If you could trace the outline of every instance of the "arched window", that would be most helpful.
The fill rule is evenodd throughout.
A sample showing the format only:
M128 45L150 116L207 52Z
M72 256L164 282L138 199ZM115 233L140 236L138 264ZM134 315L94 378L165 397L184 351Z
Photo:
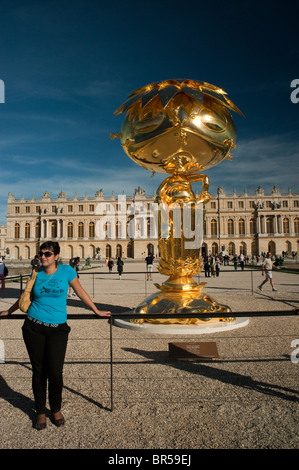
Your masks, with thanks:
M111 238L111 224L108 220L104 225L105 237L106 238Z
M217 236L217 221L214 219L212 219L211 222L211 235L213 236Z
M228 235L233 235L234 233L234 221L231 219L229 219L228 222Z
M240 254L247 255L247 246L245 242L242 242L240 246Z
M95 236L95 226L94 222L89 222L89 238L94 238Z
M70 222L68 222L67 229L67 237L69 238L73 238L73 224Z
M297 235L299 232L299 219L297 218L295 218L294 221L294 231Z
M147 249L148 255L154 255L154 248L153 244L149 243L147 246Z
M214 255L214 256L218 254L218 245L217 243L213 243L212 246L212 255Z
M256 233L256 221L254 219L250 219L250 234L253 235Z
M57 236L57 221L52 221L51 226L51 236L52 238L56 238Z
M27 223L25 225L25 239L29 239L30 237L30 225L31 224Z
M78 238L83 238L84 236L84 226L83 222L79 222L78 227Z
M122 247L119 243L116 247L116 257L122 257Z
M111 246L110 245L106 245L106 258L110 258L112 254Z
M286 235L286 232L288 235L289 231L289 219L285 218L283 220L283 231Z
M235 244L232 242L230 242L228 248L229 248L228 252L229 250L229 254L230 256L234 256L235 254Z
M41 226L39 222L37 222L35 226L35 238L37 238L37 239L41 237Z
M15 238L18 239L20 238L20 226L17 222L15 225Z
M241 235L245 235L245 223L244 219L240 219L239 222L239 234Z
M273 219L271 217L267 217L266 220L266 233L272 233L274 232L273 227Z

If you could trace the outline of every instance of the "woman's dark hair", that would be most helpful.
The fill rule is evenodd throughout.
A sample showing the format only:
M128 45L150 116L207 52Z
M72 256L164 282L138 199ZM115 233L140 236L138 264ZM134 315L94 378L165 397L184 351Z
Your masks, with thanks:
M58 242L50 241L46 241L41 245L39 249L42 250L47 249L53 251L54 254L57 255L60 253L60 247Z

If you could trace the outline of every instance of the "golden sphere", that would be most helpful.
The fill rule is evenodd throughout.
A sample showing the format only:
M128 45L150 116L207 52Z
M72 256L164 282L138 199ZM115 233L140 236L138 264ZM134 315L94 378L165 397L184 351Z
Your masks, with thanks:
M204 170L216 165L229 156L230 150L235 147L236 129L229 109L242 115L238 108L226 97L226 93L219 88L204 82L200 82L192 80L169 80L151 84L132 92L130 97L114 114L126 113L121 129L120 137L122 146L129 157L139 165L154 172L169 173L180 173L189 174Z

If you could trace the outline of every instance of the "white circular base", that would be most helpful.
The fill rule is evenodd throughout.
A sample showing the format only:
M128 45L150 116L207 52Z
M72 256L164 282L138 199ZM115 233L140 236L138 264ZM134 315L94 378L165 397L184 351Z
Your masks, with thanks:
M200 334L209 334L217 332L223 332L243 327L248 325L249 321L249 317L237 317L235 321L229 322L205 323L194 325L169 324L139 323L131 323L129 319L115 319L113 323L117 326L141 332L164 334L168 335L171 334L176 334L187 335L191 334L195 335ZM231 312L231 313L233 317L233 312Z

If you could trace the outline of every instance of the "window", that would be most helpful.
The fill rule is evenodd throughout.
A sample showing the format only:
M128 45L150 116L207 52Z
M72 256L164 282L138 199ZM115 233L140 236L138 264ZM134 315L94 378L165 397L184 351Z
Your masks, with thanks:
M89 206L89 210L90 212L94 212L94 204L90 204Z
M283 221L283 232L286 234L290 233L289 232L289 220L286 218L284 218Z
M15 213L18 214L20 213L20 208L21 207L17 206L15 208Z
M271 208L271 201L266 201L266 208Z
M79 212L83 212L83 205L79 205Z
M233 235L234 233L234 223L232 219L229 219L228 222L228 235Z
M116 257L122 257L122 247L119 243L116 248Z
M73 225L70 221L67 226L67 237L69 238L73 238Z
M73 206L72 205L68 205L68 212L73 212Z
M57 236L57 221L52 221L51 224L51 236L52 238L56 238Z
M211 222L211 235L213 236L217 236L217 222L214 218Z
M211 209L216 209L216 202L211 202Z
M228 201L227 203L227 207L230 209L233 208L233 202L232 201Z
M25 211L26 213L30 213L30 206L26 206L25 209Z
M52 208L52 213L57 213L57 206L53 205Z
M240 219L239 222L239 234L241 235L245 235L245 223L244 219Z
M285 200L283 202L283 207L286 208L288 207L288 202L289 201Z
M239 207L240 208L244 208L244 202L243 201L239 201L239 205L238 203Z
M250 234L253 235L256 233L256 221L254 219L250 219Z
M15 238L18 239L20 238L20 226L17 222L15 225Z
M41 228L40 223L36 223L35 228L35 238L39 239L41 236Z
M297 218L295 218L294 221L294 230L297 235L299 232L299 219Z
M250 208L254 208L254 201L250 201L249 204L249 206Z
M272 233L274 232L273 227L273 219L269 217L267 218L266 219L266 233Z
M228 246L229 257L230 256L234 256L235 254L235 246L233 242L230 242Z
M94 238L95 236L95 226L94 222L90 222L89 225L89 238Z
M41 210L40 206L36 206L36 213L40 214L39 213L41 212Z
M84 236L84 226L83 222L79 222L78 227L78 238L83 238Z
M214 256L218 254L218 245L217 243L213 243L212 246L212 255L214 255Z
M294 200L294 207L299 207L299 200Z
M30 238L30 225L31 224L27 223L25 225L25 238L28 239Z

